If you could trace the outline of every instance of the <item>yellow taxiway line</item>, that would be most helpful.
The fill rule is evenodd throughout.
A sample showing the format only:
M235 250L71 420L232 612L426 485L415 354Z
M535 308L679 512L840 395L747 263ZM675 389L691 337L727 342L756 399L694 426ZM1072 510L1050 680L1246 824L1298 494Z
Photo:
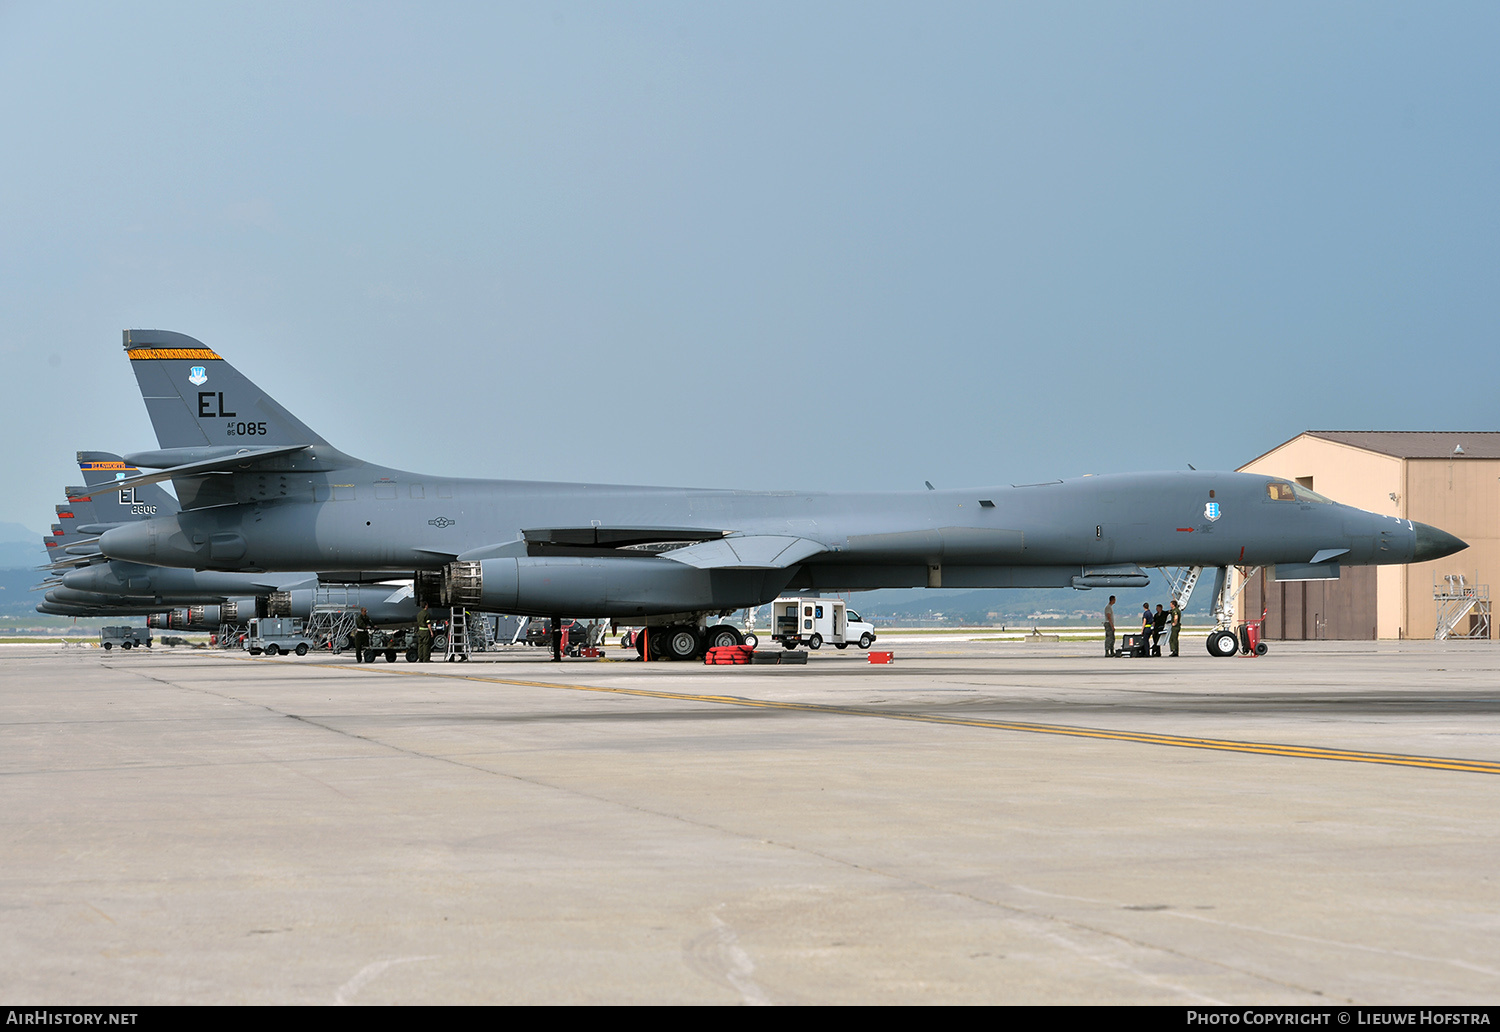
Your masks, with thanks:
M1230 740L1006 720L943 716L904 711L755 699L728 695L679 693L639 688L607 687L462 674L455 671L417 670L389 667L383 672L421 676L435 676L487 683L776 710L878 718L916 722L1153 745L1294 758L1380 764L1470 773L1500 774L1500 762Z

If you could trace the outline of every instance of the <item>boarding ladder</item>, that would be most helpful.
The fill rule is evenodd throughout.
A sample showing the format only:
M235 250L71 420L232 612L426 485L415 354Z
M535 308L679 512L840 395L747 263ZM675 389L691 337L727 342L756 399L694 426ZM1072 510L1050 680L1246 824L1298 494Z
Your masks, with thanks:
M314 592L305 634L320 647L329 647L335 652L342 652L348 645L349 639L357 624L358 611L356 585L335 582L325 583L320 582Z
M492 620L491 616L480 614L467 613L466 618L469 641L472 651L484 652L492 649L496 642Z
M1488 585L1467 584L1464 575L1445 575L1446 587L1439 588L1434 575L1434 598L1437 609L1437 619L1434 640L1465 639L1487 639L1491 637L1491 603ZM1465 618L1470 618L1467 631L1460 632L1457 627Z
M238 649L240 636L247 632L247 623L221 623L218 629L217 636L218 648L223 649Z
M445 654L445 661L450 662L456 660L467 661L471 653L467 614L461 607L450 607Z
M1169 583L1172 595L1181 610L1185 611L1197 583L1204 569L1201 565L1188 568L1163 568L1163 572Z

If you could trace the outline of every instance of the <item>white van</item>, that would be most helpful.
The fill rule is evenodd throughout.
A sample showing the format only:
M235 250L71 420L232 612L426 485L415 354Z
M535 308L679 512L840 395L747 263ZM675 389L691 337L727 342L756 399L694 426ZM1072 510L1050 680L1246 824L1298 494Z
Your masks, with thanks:
M779 598L772 603L772 640L779 642L788 650L804 644L810 649L817 650L826 642L842 650L852 643L866 650L877 640L874 626L862 620L858 613L848 609L841 599L815 597L811 598Z

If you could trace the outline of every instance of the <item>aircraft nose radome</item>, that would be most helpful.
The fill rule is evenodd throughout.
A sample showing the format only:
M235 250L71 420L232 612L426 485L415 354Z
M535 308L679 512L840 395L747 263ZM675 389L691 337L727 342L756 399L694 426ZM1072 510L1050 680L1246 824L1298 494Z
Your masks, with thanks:
M1451 534L1426 524L1414 522L1415 541L1413 563L1439 559L1455 553L1468 547L1467 543Z

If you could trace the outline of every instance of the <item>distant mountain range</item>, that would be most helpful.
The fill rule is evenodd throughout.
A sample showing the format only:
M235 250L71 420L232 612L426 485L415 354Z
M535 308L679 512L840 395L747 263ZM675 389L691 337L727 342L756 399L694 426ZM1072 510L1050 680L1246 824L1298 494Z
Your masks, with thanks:
M29 590L44 579L46 574L34 569L8 569L0 568L0 615L16 615L35 614L35 607L42 599L42 593Z
M43 534L16 523L0 523L0 569L33 568L46 562L46 555L42 540Z
M0 613L11 614L32 613L42 594L29 591L31 587L41 582L47 575L36 568L48 561L40 533L17 523L0 523Z

